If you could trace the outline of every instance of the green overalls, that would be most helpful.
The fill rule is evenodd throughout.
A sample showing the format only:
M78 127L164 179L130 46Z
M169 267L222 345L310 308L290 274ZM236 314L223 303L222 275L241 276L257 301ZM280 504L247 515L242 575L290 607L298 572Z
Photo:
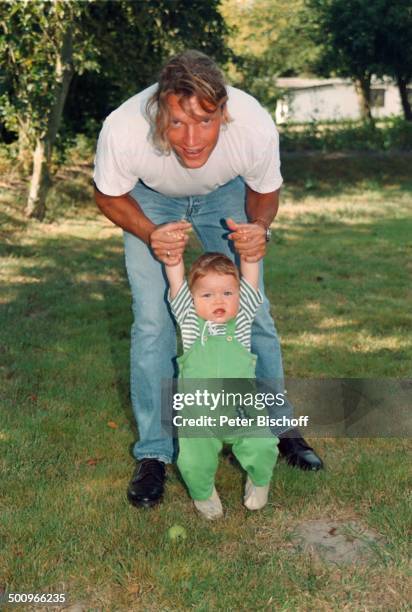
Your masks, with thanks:
M219 453L224 443L232 444L232 451L249 476L255 486L264 486L269 484L278 454L277 447L279 440L267 430L267 437L253 437L231 436L217 437L216 433L207 437L179 437L179 452L177 464L192 498L199 501L206 500L212 495ZM247 350L235 337L235 319L228 320L225 335L209 335L206 321L198 317L200 335L188 351L178 358L179 370L179 378L188 379L214 379L235 378L250 379L255 377L256 356Z

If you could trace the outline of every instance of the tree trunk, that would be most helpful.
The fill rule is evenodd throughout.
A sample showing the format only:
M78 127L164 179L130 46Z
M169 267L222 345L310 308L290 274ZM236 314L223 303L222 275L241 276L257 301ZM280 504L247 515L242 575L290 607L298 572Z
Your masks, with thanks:
M72 62L73 52L72 43L73 25L69 24L64 34L59 54L56 60L56 66L55 70L56 80L54 95L54 101L49 113L46 137L38 138L33 156L33 171L26 210L27 217L43 220L46 212L46 202L47 194L51 184L51 174L50 170L52 153L60 123L71 80L73 76L73 66Z
M19 120L18 143L18 152L17 157L18 163L24 175L28 175L32 168L33 158L30 139L28 134L29 130L29 126L23 122Z
M39 220L43 220L46 212L46 199L48 190L50 185L50 181L48 165L46 161L46 146L45 139L38 138L33 155L33 170L30 185L29 195L25 212L26 216L30 218L35 218Z
M62 42L61 50L56 62L56 80L55 99L54 104L50 111L48 124L47 143L48 147L46 151L47 162L50 163L52 151L61 122L64 106L72 79L74 74L73 63L73 49L72 45L73 27L71 24L64 34Z
M397 76L397 82L400 94L401 101L403 109L405 120L412 121L412 112L411 105L408 98L408 93L407 88L408 84L408 80L399 75Z
M360 110L361 118L366 121L373 122L373 119L371 111L371 106L370 93L371 89L370 85L371 79L370 75L365 75L356 79L355 80L355 88L358 95Z

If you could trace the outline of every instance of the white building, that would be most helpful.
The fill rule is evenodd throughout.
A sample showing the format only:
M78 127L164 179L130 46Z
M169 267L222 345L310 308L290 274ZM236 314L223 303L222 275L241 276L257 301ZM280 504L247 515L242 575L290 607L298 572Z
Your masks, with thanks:
M278 101L276 112L276 123L281 124L287 122L305 123L315 121L350 119L360 119L359 99L352 80L336 78L326 79L292 78L279 78L276 82L277 86L286 92L284 98ZM390 79L372 81L371 91L372 115L376 118L403 114L398 87ZM412 98L412 87L408 92Z

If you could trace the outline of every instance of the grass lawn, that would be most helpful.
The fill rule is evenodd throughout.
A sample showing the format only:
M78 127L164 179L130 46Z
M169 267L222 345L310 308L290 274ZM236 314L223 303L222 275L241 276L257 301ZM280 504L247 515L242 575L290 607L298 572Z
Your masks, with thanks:
M124 271L121 234L92 206L88 166L62 169L51 196L47 223L27 222L22 215L24 186L16 175L9 174L0 197L1 274L0 367L0 589L9 592L68 592L69 602L85 610L409 610L407 527L411 519L407 485L409 441L397 439L327 439L313 441L329 468L320 474L304 473L279 463L275 471L269 505L260 513L248 513L241 504L243 474L222 457L216 481L226 511L225 518L211 525L197 516L175 469L171 467L164 504L151 511L138 511L129 506L124 493L134 464L130 452L136 433L128 396L129 329L131 322L129 291ZM411 156L328 156L287 156L282 164L286 185L273 241L266 262L266 284L282 343L286 373L295 377L409 377L412 353L410 291L412 216ZM329 565L315 556L297 551L290 540L300 522L315 518L355 519L382 535L385 543L367 564ZM167 531L174 523L185 527L189 536L183 541L169 541ZM199 250L193 242L189 259Z

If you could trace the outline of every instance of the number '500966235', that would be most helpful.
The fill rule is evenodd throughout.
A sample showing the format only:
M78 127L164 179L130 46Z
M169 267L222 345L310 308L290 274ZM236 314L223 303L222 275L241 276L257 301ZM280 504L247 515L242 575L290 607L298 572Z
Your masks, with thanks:
M26 593L22 592L20 593L8 593L4 599L8 603L66 603L66 593Z

